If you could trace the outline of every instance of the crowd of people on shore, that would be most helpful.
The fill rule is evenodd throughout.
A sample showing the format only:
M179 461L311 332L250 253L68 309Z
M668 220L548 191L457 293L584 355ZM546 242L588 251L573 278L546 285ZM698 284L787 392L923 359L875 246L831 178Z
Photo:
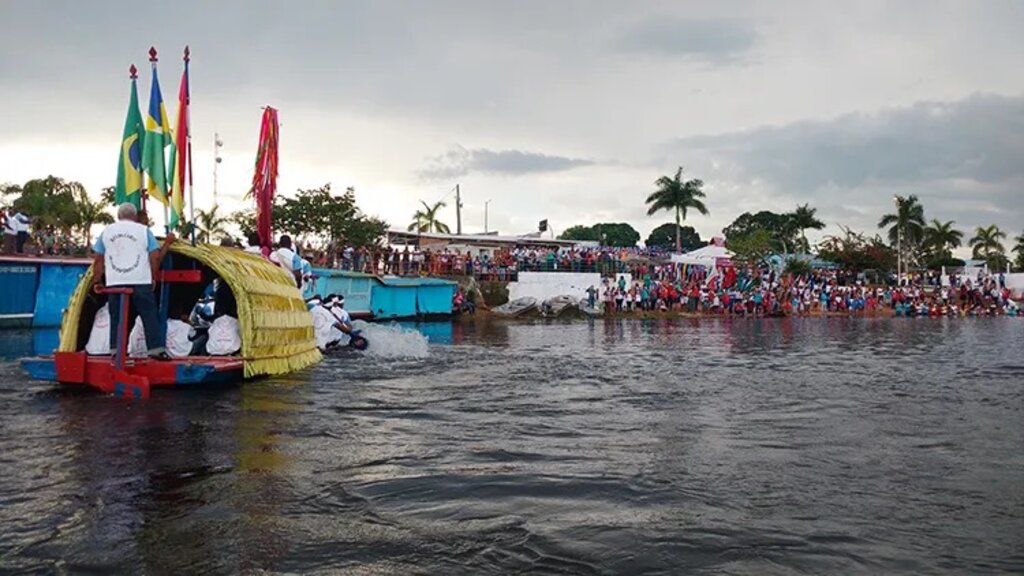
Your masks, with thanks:
M573 247L569 248L528 248L502 249L487 253L474 254L470 251L453 250L449 248L437 249L406 246L366 247L338 246L323 250L301 250L302 255L316 267L395 276L470 276L492 280L513 280L518 272L526 271L549 272L586 272L648 274L656 271L652 261L665 255L664 250L657 248Z
M0 253L7 255L30 256L85 256L88 251L86 245L69 229L51 225L41 225L26 211L12 209L0 210L0 225L2 225L2 246L0 246Z
M652 311L673 311L694 314L735 316L876 315L950 317L1007 315L1018 316L1021 312L1002 274L992 274L982 271L972 276L950 275L944 283L937 274L925 273L909 275L885 285L869 285L861 275L841 270L816 270L798 275L780 274L773 269L727 268L721 273L698 268L675 280L648 275L631 279L625 275L604 279L601 285L587 288L587 304L592 308L602 307L606 314Z

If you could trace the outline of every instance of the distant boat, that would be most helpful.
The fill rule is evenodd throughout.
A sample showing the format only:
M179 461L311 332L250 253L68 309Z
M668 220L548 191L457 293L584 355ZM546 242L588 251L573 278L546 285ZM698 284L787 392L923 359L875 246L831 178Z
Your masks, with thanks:
M500 316L513 317L517 317L537 309L537 299L532 297L524 297L509 302L503 305L493 308L491 312Z
M568 295L560 295L548 299L543 302L541 306L541 313L547 317L557 317L570 310L577 308L579 302L575 297Z

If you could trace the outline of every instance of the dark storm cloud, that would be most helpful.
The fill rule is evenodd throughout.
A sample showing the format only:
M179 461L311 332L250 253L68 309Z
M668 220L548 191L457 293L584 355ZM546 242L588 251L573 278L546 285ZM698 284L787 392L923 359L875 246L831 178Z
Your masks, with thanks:
M595 164L591 160L572 158L518 150L493 150L484 148L468 149L457 145L444 154L430 159L429 166L418 173L421 178L428 180L441 180L459 177L472 173L514 176L530 174L564 171Z
M807 121L728 134L683 138L670 146L676 152L727 168L738 182L766 184L776 196L814 203L834 217L850 216L863 207L870 213L861 219L864 225L889 206L893 193L918 194L931 216L973 222L995 222L1017 229L1024 216L1024 96L975 95L955 102L923 102L870 114L851 114L827 121Z
M831 184L846 187L859 186L870 182L895 183L952 178L965 178L981 182L1003 182L1024 177L1024 97L977 95L957 102L921 102L909 107L888 110L873 114L850 114L830 121L802 122L776 127L767 127L739 133L681 139L677 145L682 148L703 150L735 159L747 176L769 179L789 189L808 190Z
M720 63L724 61L733 60L748 52L754 46L758 34L751 23L739 20L727 19L684 19L672 17L660 17L643 21L629 29L618 39L617 47L627 51L667 56L683 56Z

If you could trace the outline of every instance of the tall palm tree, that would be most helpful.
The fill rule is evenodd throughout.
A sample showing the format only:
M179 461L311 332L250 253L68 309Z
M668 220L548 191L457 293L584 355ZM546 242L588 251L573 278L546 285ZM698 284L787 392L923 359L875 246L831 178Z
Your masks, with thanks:
M215 204L208 210L196 210L195 219L194 223L199 242L209 243L211 238L219 236L224 236L228 234L226 226L230 221L230 217L219 213L219 205Z
M825 224L816 218L816 208L810 208L808 203L801 206L798 205L796 210L791 215L792 220L791 224L800 231L802 244L805 251L809 251L810 247L805 234L805 229L813 229L820 230L824 228Z
M987 227L976 227L975 236L970 239L969 243L972 248L973 257L977 259L983 259L987 261L997 260L1001 257L1005 257L1005 249L1003 244L999 241L1006 238L1006 233L1000 230L998 226L994 224Z
M450 227L438 219L438 212L447 205L444 201L438 201L432 207L421 200L423 208L414 212L413 221L407 228L408 231L426 232L450 233Z
M102 201L92 201L83 186L76 182L69 183L74 198L73 207L73 229L81 233L86 246L91 246L91 232L94 225L101 224L109 224L114 222L113 216L105 210L110 206Z
M685 220L688 209L692 208L704 215L708 215L709 211L700 199L707 197L702 190L703 181L699 179L692 179L684 181L682 178L683 168L679 167L674 177L662 176L655 181L657 190L649 195L645 201L649 206L647 214L652 215L661 210L671 211L675 212L676 232L676 252L681 252L681 222Z
M888 236L890 244L899 247L904 256L909 253L913 253L915 248L919 246L923 238L923 232L925 225L924 210L915 194L908 197L896 196L897 212L885 215L879 220L878 228L889 227Z
M941 222L937 219L933 219L930 224L925 227L923 231L923 239L925 247L934 251L935 255L942 258L950 258L952 249L962 245L963 232L953 228L954 221Z

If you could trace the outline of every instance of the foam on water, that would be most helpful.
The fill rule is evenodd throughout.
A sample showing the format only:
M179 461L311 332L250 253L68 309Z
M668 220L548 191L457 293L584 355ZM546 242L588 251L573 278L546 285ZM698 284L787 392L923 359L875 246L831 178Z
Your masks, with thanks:
M388 324L370 323L357 319L353 324L354 328L359 329L369 342L369 346L363 354L375 357L398 358L425 358L429 356L429 346L428 339L416 329L404 328L396 324Z

